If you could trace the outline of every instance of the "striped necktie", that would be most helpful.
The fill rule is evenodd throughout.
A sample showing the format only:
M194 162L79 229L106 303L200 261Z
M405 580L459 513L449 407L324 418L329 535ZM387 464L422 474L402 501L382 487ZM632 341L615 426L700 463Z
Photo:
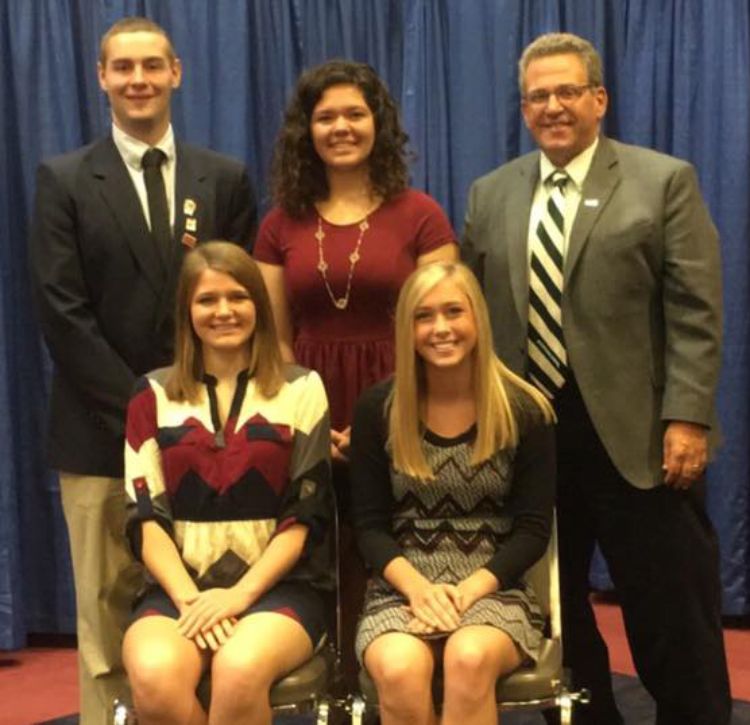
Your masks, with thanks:
M550 399L564 385L567 360L562 327L562 311L564 223L565 188L569 178L565 172L558 169L549 176L547 184L551 187L545 208L532 241L529 280L529 309L528 334L529 378Z

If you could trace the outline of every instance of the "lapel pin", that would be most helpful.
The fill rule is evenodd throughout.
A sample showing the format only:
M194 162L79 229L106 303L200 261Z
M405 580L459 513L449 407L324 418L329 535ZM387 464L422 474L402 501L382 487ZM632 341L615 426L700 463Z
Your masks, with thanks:
M185 198L183 206L183 210L184 214L191 216L195 215L196 207L196 202L191 198Z
M181 243L186 247L190 249L194 248L197 244L197 238L193 235L186 232L182 235Z
M586 198L588 199L584 199L584 206L592 208L595 208L599 206L599 199L593 198Z
M185 221L185 227L188 232L196 232L197 228L197 220L193 217L188 217Z

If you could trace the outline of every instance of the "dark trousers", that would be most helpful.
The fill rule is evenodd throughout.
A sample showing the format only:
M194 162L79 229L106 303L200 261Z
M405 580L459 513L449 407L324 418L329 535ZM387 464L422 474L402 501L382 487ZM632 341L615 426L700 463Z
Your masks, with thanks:
M575 722L615 725L623 721L614 703L607 648L598 630L589 597L589 570L596 542L600 546L621 603L629 645L639 677L657 703L657 725L726 725L730 722L731 704L721 622L717 537L704 511L702 482L685 492L662 486L647 490L637 489L619 475L596 434L574 380L568 382L555 401L558 415L558 510L564 658L573 673L574 685L590 688L592 704L576 708Z

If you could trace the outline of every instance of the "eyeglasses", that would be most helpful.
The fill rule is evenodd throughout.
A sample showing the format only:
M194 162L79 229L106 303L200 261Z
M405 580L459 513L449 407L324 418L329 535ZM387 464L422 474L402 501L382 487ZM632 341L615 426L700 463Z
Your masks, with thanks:
M543 107L547 105L552 95L554 95L560 104L565 105L570 104L579 99L585 91L594 87L594 84L562 84L551 90L543 89L539 89L532 91L524 96L524 100L529 104L536 107Z

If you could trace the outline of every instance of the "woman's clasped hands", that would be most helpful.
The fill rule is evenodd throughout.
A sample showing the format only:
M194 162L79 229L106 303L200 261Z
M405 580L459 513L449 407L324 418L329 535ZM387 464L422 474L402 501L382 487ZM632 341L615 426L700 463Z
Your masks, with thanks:
M464 610L462 596L458 586L445 583L425 583L415 588L409 595L409 609L413 617L408 626L408 630L414 634L429 634L453 631L459 626L461 615Z
M331 428L331 459L346 463L348 462L349 451L351 439L351 427L347 426L346 428L340 431Z
M233 633L239 617L251 603L248 593L233 587L227 588L214 588L196 593L184 599L180 608L180 616L177 622L178 633L194 641L201 650L217 651Z
M446 583L425 583L415 587L408 595L409 603L408 608L413 617L408 626L408 631L413 634L427 635L453 631L459 627L462 615L482 596L497 587L497 580L488 572L480 571L454 585ZM488 579L495 584L488 587L484 579Z

